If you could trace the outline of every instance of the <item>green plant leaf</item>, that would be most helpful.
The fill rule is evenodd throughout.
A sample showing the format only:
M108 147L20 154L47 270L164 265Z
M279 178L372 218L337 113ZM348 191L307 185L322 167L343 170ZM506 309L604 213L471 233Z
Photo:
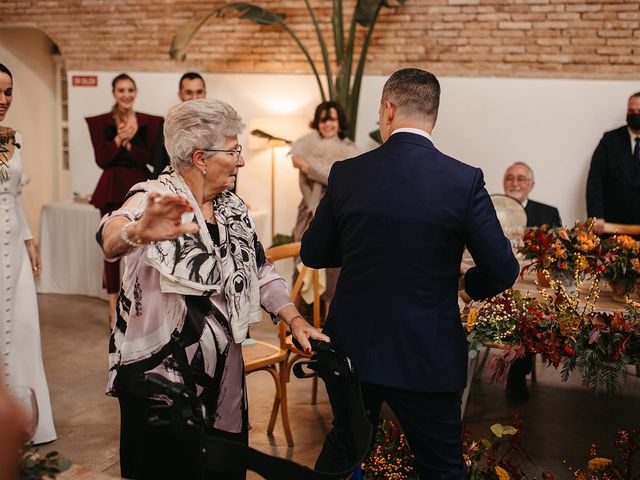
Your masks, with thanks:
M489 428L496 437L501 438L505 435L513 435L517 433L517 429L512 426L505 426L499 423L496 423Z
M354 15L357 23L363 26L370 26L375 22L377 15L377 11L380 6L391 8L394 6L391 2L384 0L359 0L356 6ZM405 0L395 0L395 3L402 5L407 1Z
M189 44L199 29L213 16L223 16L229 10L240 13L240 18L252 21L262 25L272 25L283 22L286 17L285 15L271 11L250 3L241 2L223 6L197 16L193 19L187 22L181 27L173 38L170 53L171 58L183 61L186 57L186 50Z
M216 11L215 10L198 16L184 24L173 37L169 53L170 57L180 61L184 61L186 57L186 50L189 44L197 32Z
M383 143L380 131L381 130L377 129L373 131L372 130L369 134L370 139L371 138L378 143L381 144Z

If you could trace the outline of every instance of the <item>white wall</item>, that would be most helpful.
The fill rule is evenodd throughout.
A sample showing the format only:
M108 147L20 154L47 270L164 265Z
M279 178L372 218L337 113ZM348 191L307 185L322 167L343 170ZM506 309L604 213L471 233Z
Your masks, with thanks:
M53 200L55 196L56 165L59 146L56 121L57 102L55 88L55 67L52 56L53 44L45 34L37 30L29 28L0 28L0 62L6 65L12 72L14 83L12 105L3 123L17 130L22 134L23 142L22 154L25 174L31 178L31 183L23 190L23 203L29 224L35 237L39 235L39 217L41 206Z
M531 198L558 206L565 225L585 217L585 182L591 155L603 132L624 124L627 96L640 89L640 82L486 78L442 78L442 95L439 120L434 132L435 145L444 152L484 170L489 193L502 192L502 177L505 167L516 161L525 161L535 170L536 182ZM302 75L257 75L205 74L209 97L223 99L236 108L250 127L257 122L266 130L265 117L310 119L319 97L313 77ZM68 72L72 74L96 74L99 78L98 88L69 87L71 189L84 194L92 192L100 173L95 163L84 117L106 112L112 105L110 81L118 72ZM270 151L247 149L247 166L240 172L238 192L254 208L270 211ZM162 115L177 101L177 83L180 75L172 73L131 73L138 85L139 93L136 110ZM300 198L296 173L283 151L278 150L276 180L276 232L291 232ZM367 76L363 82L356 142L362 150L376 146L368 137L368 132L377 127L379 97L386 76ZM306 120L296 121L297 131L274 124L270 131L277 135L295 138L306 129ZM248 147L247 130L240 141Z

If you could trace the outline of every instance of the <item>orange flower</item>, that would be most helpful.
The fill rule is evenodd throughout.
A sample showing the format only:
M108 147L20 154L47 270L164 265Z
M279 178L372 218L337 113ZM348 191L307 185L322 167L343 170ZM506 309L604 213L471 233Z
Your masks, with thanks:
M623 249L633 250L637 250L639 242L636 241L631 237L627 235L618 235L614 237L614 238Z
M589 264L587 258L583 256L581 256L579 262L579 269L583 271L587 270L589 266Z
M581 233L577 235L578 247L582 252L587 252L594 249L597 245L597 238L590 234L585 233Z
M612 463L611 459L600 457L596 457L588 461L588 466L589 470L594 471L599 471L604 470L609 467Z
M569 236L567 232L564 228L560 228L558 231L558 236L564 240L566 241L570 241Z
M478 314L477 309L473 308L471 308L468 313L466 327L468 332L471 332L477 321Z
M557 258L561 258L565 255L566 251L564 247L560 242L556 240L553 245L552 248L553 253Z
M510 476L506 470L499 466L495 466L495 472L498 478L498 480L510 480Z

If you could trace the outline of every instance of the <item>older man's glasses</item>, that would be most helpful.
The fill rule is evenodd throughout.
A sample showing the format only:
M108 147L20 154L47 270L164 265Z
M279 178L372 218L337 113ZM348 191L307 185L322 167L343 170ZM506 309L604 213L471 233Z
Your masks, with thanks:
M515 176L509 175L504 177L504 181L506 182L515 183L527 183L531 181L531 179L525 176Z
M236 165L239 163L240 157L242 153L242 145L237 145L239 146L235 149L230 150L228 149L202 149L203 151L208 152L221 153L225 153L229 155L233 158L236 163Z

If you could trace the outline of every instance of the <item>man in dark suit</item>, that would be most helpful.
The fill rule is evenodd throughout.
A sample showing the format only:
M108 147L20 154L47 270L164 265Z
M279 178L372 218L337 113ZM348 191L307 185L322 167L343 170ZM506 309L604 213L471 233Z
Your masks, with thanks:
M599 143L593 155L589 172L586 192L588 216L596 218L594 229L595 233L601 233L605 222L629 224L640 224L640 92L632 95L628 100L626 125L605 133Z
M310 268L342 267L324 330L334 344L351 358L361 381L363 401L376 428L382 401L386 402L396 415L417 458L422 478L430 480L460 480L467 477L461 449L461 395L466 383L468 349L457 302L459 285L474 299L490 297L513 285L520 268L502 231L490 199L484 187L483 172L438 152L430 137L438 112L440 87L435 75L418 69L402 69L390 77L383 89L379 121L383 145L373 151L333 165L325 194L302 241L301 258ZM328 434L315 467L321 471L339 471L355 461L349 454L348 420L345 416L347 395L343 380L324 379L334 414L333 430ZM466 244L477 264L460 275L461 259Z
M505 194L513 198L524 206L527 216L527 227L538 227L544 225L556 228L563 225L557 208L529 199L529 195L535 184L533 171L526 163L516 162L505 171L503 185ZM529 395L526 382L526 375L531 372L534 356L528 353L524 358L516 359L509 370L507 381L507 392L510 397L519 400L527 399Z

